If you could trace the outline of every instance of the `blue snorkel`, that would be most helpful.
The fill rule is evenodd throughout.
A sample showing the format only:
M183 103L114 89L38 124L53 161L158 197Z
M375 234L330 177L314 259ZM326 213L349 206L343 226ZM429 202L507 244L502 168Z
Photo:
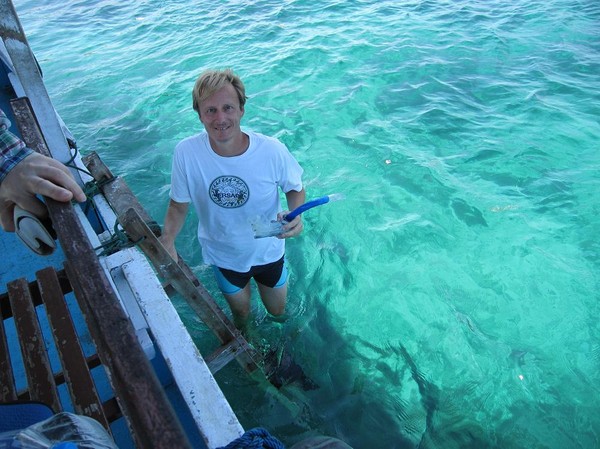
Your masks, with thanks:
M299 215L308 210L317 206L325 204L329 202L338 201L344 199L344 194L335 193L311 200L294 209L284 216L283 221L274 221L266 222L259 220L254 220L251 224L254 231L254 238L262 238L276 236L284 232L283 227L286 224L290 222Z

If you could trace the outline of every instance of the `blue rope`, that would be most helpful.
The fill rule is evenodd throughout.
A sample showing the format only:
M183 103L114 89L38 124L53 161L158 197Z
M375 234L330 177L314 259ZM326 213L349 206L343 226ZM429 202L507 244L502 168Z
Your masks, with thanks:
M286 449L282 442L270 435L266 429L262 428L254 428L244 433L241 437L240 437L230 443L226 446L217 449Z

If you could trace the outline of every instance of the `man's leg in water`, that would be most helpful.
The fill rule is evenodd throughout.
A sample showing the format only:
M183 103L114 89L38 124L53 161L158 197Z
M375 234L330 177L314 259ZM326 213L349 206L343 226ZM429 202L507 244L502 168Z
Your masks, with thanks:
M223 295L228 303L232 313L235 326L241 331L245 330L247 326L250 313L251 297L251 293L250 282L244 288L233 294L227 294L223 292Z
M287 281L281 286L269 287L257 282L258 289L263 303L268 312L275 317L281 317L284 315L285 311L287 295Z

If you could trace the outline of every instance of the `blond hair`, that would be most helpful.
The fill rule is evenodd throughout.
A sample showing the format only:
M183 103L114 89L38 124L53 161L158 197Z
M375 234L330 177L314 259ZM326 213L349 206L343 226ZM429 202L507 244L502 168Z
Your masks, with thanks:
M193 109L200 114L200 104L228 83L230 83L236 90L241 108L243 109L247 98L245 94L245 88L243 83L239 77L229 68L224 70L206 70L198 77L195 83L192 94L193 100Z

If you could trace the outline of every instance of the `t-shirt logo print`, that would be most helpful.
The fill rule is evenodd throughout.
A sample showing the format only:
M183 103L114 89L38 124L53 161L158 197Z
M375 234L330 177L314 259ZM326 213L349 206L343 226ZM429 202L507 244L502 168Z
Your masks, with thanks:
M224 208L235 208L243 206L248 201L249 195L249 190L247 184L242 179L235 176L220 176L212 182L209 188L209 193L210 197L215 204Z

